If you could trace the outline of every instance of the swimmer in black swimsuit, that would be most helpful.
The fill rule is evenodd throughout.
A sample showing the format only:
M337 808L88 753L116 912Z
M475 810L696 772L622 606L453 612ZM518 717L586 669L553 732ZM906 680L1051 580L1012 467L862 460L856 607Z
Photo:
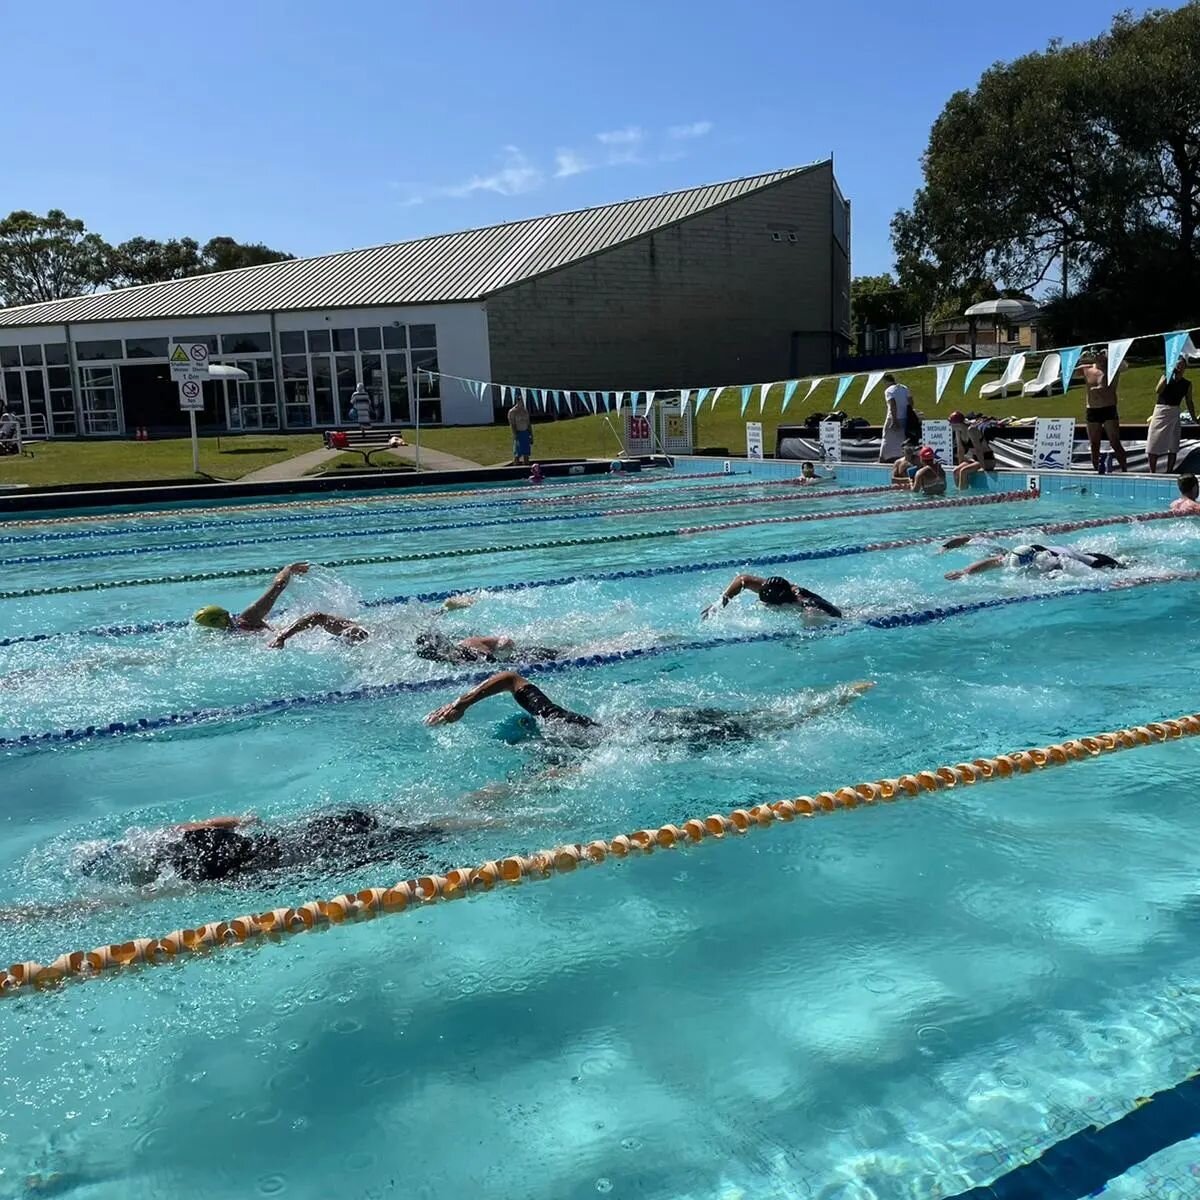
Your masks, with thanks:
M772 607L791 606L807 621L818 623L830 618L840 618L843 614L839 608L815 593L778 576L765 578L747 574L739 574L726 588L719 601L702 610L701 617L706 619L725 606L745 589L756 593L761 603Z
M650 740L661 743L685 743L698 754L715 742L742 742L798 725L834 707L848 704L874 686L872 682L859 682L841 686L797 713L781 713L777 709L736 712L714 708L660 709L639 717L639 723L649 730ZM471 706L494 695L508 693L521 708L559 735L575 741L593 742L604 735L604 727L592 718L560 706L526 678L511 670L498 673L453 701L431 712L424 721L431 726L458 722Z
M1046 573L1062 570L1070 563L1095 570L1120 569L1125 565L1107 554L1077 550L1071 547L1036 544L1017 545L1010 550L997 546L997 552L964 568L946 573L945 578L952 581L980 573L1005 567L1015 570L1029 570ZM966 539L953 539L942 548L948 549L965 544Z
M549 662L561 657L560 650L539 646L518 646L509 636L470 636L457 641L436 631L427 631L416 635L415 650L418 657L426 660L458 664L520 660L524 662Z

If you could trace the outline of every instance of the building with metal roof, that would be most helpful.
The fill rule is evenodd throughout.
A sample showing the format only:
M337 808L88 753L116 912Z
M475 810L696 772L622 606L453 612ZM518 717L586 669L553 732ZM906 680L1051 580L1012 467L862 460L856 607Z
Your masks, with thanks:
M827 161L816 164L609 205L308 259L298 259L0 310L0 400L36 434L117 436L139 426L162 432L183 422L166 361L171 342L205 341L213 361L240 367L239 378L206 383L203 424L214 430L330 428L351 419L349 398L361 382L371 398L370 419L385 424L411 421L419 403L421 423L460 424L491 422L493 413L460 378L564 389L664 387L773 379L827 367L849 335L849 210Z

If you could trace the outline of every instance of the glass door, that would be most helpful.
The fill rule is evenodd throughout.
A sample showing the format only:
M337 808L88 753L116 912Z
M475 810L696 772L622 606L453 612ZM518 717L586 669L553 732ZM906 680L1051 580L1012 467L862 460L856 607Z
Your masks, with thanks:
M22 383L22 372L18 370L7 370L0 373L0 395L2 395L3 405L20 423L25 437L29 435L24 389Z
M109 434L120 434L124 432L123 414L120 402L120 390L119 373L115 367L81 367L83 431L84 435Z

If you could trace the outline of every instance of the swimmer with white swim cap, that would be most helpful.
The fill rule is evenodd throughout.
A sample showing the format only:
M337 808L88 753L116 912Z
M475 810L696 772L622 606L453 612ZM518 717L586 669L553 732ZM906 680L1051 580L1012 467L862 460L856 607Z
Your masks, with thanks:
M946 574L945 578L951 581L1000 568L1048 573L1065 569L1071 564L1094 570L1120 569L1125 565L1107 554L1083 551L1068 547L1033 543L1013 546L1011 551L997 546L997 552L966 567ZM953 538L943 549L948 549L966 542Z

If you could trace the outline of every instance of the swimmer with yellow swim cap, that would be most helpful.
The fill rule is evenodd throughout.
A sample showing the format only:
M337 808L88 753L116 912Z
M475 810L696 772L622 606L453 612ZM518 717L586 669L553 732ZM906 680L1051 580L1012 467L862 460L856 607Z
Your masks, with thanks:
M294 576L306 573L309 568L308 562L297 562L287 565L277 573L271 585L261 597L238 615L218 605L207 605L198 610L193 616L194 623L210 629L238 632L258 632L270 630L266 618Z

